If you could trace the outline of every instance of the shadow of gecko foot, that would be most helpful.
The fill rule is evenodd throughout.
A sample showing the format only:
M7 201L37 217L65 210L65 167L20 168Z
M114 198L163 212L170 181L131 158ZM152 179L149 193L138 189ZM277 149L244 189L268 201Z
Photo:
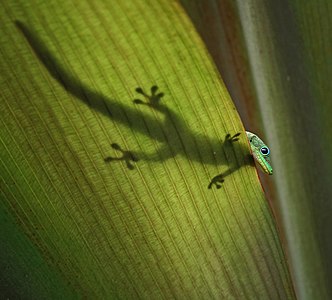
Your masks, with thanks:
M208 189L211 189L214 184L218 190L219 189L223 186L221 185L224 181L223 176L224 175L220 174L216 176L211 180L211 181L208 186Z
M211 189L214 184L218 190L219 189L223 186L222 185L223 181L224 183L224 177L225 177L233 172L236 169L232 170L230 169L225 173L223 173L213 177L208 186L208 189ZM239 133L241 132L237 133L232 136L228 133L229 134L226 134L224 142L223 141L224 146L229 146L234 142L238 141L241 133Z
M239 133L241 132L237 133L232 136L228 133L225 137L224 143L225 145L227 144L229 145L233 143L234 142L239 140L239 138L238 138L241 133Z
M105 158L104 161L108 163L108 162L117 161L125 161L128 169L132 170L134 169L134 165L131 162L131 161L136 162L140 160L136 157L134 155L131 151L122 150L120 146L118 144L114 143L110 145L112 146L111 147L116 150L122 152L122 156L120 157L112 157L110 156Z
M147 105L153 107L159 106L161 98L164 96L164 93L159 93L157 94L158 87L155 85L151 87L151 95L149 95L143 91L143 89L139 87L135 88L136 92L144 96L144 98L148 101L146 102L145 102L140 99L135 99L132 101L136 104L140 104Z

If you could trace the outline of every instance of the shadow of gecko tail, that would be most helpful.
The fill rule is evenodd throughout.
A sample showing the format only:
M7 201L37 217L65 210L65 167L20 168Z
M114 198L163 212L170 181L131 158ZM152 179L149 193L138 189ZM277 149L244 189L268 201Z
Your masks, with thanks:
M76 77L66 70L53 54L48 49L43 41L39 38L37 34L20 21L15 21L15 25L23 35L38 58L48 71L51 76L68 92L76 98L91 108L106 116L131 128L146 135L150 136L154 139L163 142L165 137L158 130L154 130L157 121L148 115L143 115L133 107L126 106L122 104L118 100L107 97L91 89ZM145 124L152 124L148 129ZM144 117L145 122L142 121Z

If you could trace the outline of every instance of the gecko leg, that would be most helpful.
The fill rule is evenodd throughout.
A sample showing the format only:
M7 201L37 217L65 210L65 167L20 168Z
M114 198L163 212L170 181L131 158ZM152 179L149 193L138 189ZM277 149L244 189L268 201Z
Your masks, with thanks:
M114 149L121 152L123 156L119 157L112 157L110 156L105 158L104 160L105 162L118 161L122 161L122 160L126 162L126 165L128 169L132 170L134 169L134 165L131 162L131 161L136 162L140 160L130 151L123 150L118 144L114 143L110 146Z
M208 186L208 189L211 189L214 184L218 190L219 189L223 186L222 185L223 182L225 177L233 172L230 168L227 172L223 173L220 174L214 177L213 177ZM234 142L238 141L241 133L237 133L232 136L228 133L225 137L224 143L223 141L224 146L229 146Z
M229 145L233 143L234 142L239 140L239 138L238 138L241 133L239 133L241 132L237 133L232 136L229 133L225 136L224 145L228 144Z
M152 107L156 107L161 104L160 103L161 98L164 96L164 93L157 93L158 89L159 88L155 85L151 87L150 92L151 90L151 95L149 95L141 88L140 87L136 88L136 92L142 95L147 101L148 102L145 102L140 99L135 99L132 101L136 104L141 104L146 105Z
M222 185L220 185L224 182L223 175L224 174L220 174L216 176L215 176L210 182L208 186L208 189L211 189L214 184L218 190L219 189L220 189Z

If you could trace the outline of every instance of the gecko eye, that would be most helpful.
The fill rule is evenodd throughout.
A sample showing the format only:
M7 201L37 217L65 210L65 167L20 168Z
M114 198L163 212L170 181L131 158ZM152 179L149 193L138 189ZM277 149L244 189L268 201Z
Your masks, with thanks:
M261 154L265 156L269 154L270 152L269 148L265 146L261 147L260 150Z

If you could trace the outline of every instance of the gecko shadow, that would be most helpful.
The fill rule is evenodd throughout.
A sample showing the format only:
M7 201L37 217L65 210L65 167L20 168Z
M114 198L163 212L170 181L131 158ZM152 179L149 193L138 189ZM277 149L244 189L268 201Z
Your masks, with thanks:
M219 189L225 177L237 170L242 166L248 164L253 164L253 161L247 148L238 143L233 143L238 140L240 134L238 133L232 136L227 134L224 141L217 139L212 139L199 133L192 132L186 123L172 110L165 105L161 99L165 93L157 93L158 86L151 86L151 95L147 94L141 87L136 88L136 92L147 101L136 99L129 105L123 105L118 100L105 96L98 92L93 90L65 69L61 64L51 53L46 46L38 36L20 21L15 21L16 26L24 36L36 55L54 79L59 82L64 89L76 98L91 108L115 121L123 124L135 131L139 132L163 144L156 153L137 152L124 150L118 144L114 143L111 145L113 149L122 153L121 157L114 157L110 156L104 159L107 162L119 161L124 160L129 170L134 168L133 162L140 160L151 161L164 161L177 155L182 155L190 160L199 162L203 164L222 165L228 166L228 170L214 177L208 186L209 189L214 185ZM138 105L143 105L155 110L163 116L162 122L147 114L143 114L137 108ZM236 160L235 152L239 150L243 153L247 153L240 161ZM243 147L245 149L235 149L235 147L239 148Z

